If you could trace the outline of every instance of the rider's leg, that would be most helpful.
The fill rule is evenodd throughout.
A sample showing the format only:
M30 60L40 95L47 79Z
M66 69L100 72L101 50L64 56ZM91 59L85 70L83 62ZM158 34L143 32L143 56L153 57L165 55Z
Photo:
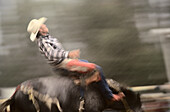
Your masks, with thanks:
M111 90L110 90L108 85L105 79L102 68L99 66L92 63L88 63L88 61L76 60L76 61L74 60L72 61L71 61L67 64L70 68L72 70L77 70L78 72L82 72L83 68L85 69L83 70L87 70L83 72L85 72L96 69L97 67L97 72L94 73L94 76L99 74L101 76L101 80L97 82L102 93L107 99L111 99L113 98L113 94ZM91 82L90 80L89 82Z
M124 95L121 91L119 94L113 94L108 85L105 79L102 68L100 66L96 65L96 67L100 72L101 80L96 83L98 83L100 87L99 88L103 94L105 98L109 101L112 101L110 103L113 101L117 100L117 101L124 97Z
M76 59L67 59L69 60L64 60L64 63L61 65L66 69L67 69L71 71L75 71L81 73L94 72L94 75L92 76L99 75L101 76L99 81L96 83L98 83L100 87L99 88L105 97L106 98L109 100L115 100L115 99L117 96L119 100L120 97L112 93L112 91L110 90L108 85L105 79L102 68L101 67L97 65L92 63L88 63L88 61L83 61Z
M105 79L105 78L102 68L100 66L96 65L96 67L99 71L100 72L101 80L98 82L97 83L99 86L100 91L101 91L105 98L110 99L114 98L113 97L113 94L108 85Z

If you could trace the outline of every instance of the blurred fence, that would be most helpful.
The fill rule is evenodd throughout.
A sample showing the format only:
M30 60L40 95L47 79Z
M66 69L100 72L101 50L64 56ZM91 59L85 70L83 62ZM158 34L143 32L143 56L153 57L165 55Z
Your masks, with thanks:
M134 91L141 93L141 95L142 107L145 112L170 112L170 84L168 83L169 84L159 85L144 86L136 87L135 87L130 88Z
M3 87L5 88L0 88L0 99L5 99L11 97L15 90L15 87L9 87L7 88Z
M170 112L170 93L151 93L149 94L143 94L141 98L142 98L142 107L145 111L146 112Z
M0 88L0 104L4 102L5 100L9 98L14 94L15 88L16 87L2 87L4 88Z

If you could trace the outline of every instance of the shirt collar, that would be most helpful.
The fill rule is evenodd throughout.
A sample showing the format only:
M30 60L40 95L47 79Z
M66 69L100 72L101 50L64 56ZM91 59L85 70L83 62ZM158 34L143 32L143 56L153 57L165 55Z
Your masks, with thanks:
M48 34L44 36L43 35L39 36L44 39L49 39L49 32Z

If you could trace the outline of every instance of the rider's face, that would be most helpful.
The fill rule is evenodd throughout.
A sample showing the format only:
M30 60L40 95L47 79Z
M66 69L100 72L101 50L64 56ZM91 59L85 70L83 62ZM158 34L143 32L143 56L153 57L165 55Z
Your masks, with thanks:
M49 32L47 26L44 24L42 24L39 30L39 33L44 36L46 36L48 33Z

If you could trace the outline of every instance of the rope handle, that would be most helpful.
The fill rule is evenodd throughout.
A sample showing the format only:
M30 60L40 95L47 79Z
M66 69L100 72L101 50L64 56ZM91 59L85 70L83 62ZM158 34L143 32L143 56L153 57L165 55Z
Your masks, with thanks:
M134 112L130 107L127 102L126 99L122 98L121 99L121 100L126 110L126 112Z

